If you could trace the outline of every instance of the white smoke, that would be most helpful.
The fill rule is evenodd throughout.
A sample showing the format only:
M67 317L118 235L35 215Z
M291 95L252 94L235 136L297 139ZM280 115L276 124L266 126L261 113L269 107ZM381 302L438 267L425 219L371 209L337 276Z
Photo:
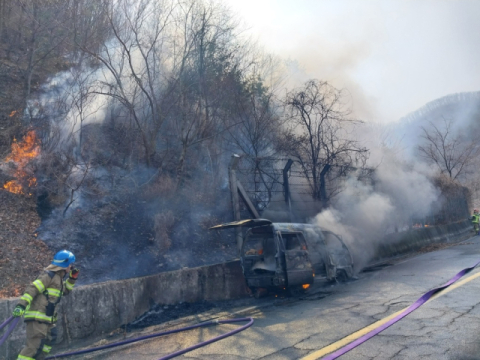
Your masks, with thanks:
M433 7L430 1L384 1L378 0L364 1L344 0L330 1L306 0L298 2L290 1L224 0L250 24L250 30L268 50L299 64L290 74L292 81L298 78L299 82L293 88L304 82L304 76L298 76L298 68L303 69L307 79L316 78L328 81L338 88L347 88L355 101L353 109L356 118L388 122L394 121L431 100L453 93L467 91L479 91L479 69L476 62L480 33L478 29L478 17L480 13L480 1L437 1Z
M419 219L432 214L436 202L440 194L431 182L427 173L422 169L405 163L392 153L385 151L383 161L377 168L372 182L359 181L354 173L346 182L344 190L334 199L331 207L315 216L312 222L316 225L334 232L342 236L352 251L357 269L359 269L371 259L375 252L376 247L382 242L386 234L394 232L407 230L411 224L413 219Z

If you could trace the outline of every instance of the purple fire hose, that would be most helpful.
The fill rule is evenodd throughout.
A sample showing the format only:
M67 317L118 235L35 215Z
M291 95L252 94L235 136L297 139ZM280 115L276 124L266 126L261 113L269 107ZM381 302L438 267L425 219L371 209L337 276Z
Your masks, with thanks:
M50 356L44 360L55 359L70 356L83 354L132 343L156 337L180 332L202 327L220 324L234 323L237 322L248 321L248 323L241 327L206 341L202 342L190 347L165 356L158 360L164 360L172 358L201 347L220 340L229 336L233 335L246 329L252 325L254 321L250 316L246 318L241 318L226 320L218 320L210 321L186 327L164 332L156 333L122 341L93 348Z
M439 287L433 289L429 291L422 296L414 303L398 315L382 325L345 346L323 358L323 360L331 360L336 359L354 348L365 342L371 338L389 327L418 308L431 298L434 294L448 287L480 264L480 260L474 266L464 269L457 274L445 284Z
M254 321L250 316L249 318L242 318L227 320L221 320L213 322L216 324L224 324L237 322L244 321L250 321L246 325L206 341L197 344L187 348L165 356L160 358L159 360L164 360L171 359L177 356L181 355L185 353L193 350L220 340L229 336L233 335L246 329L252 325Z
M3 344L17 325L21 318L19 317L14 318L16 317L11 316L0 325L0 330L7 326L10 322L11 322L10 326L8 328L5 333L0 340L0 346L4 345ZM13 323L12 321L13 319Z
M5 320L1 325L0 323L0 330L2 329L11 322L14 318L15 317L11 316Z

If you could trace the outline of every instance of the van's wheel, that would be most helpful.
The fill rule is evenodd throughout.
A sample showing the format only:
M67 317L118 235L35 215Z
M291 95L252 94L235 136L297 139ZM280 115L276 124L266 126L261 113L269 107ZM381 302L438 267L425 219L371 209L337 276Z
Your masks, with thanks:
M355 277L354 276L353 270L351 267L347 269L338 269L336 273L336 280L339 282L346 282Z
M346 271L343 269L338 269L336 273L336 280L339 282L346 282L348 280L348 276Z
M264 297L268 295L268 290L265 288L254 288L253 296L257 299Z

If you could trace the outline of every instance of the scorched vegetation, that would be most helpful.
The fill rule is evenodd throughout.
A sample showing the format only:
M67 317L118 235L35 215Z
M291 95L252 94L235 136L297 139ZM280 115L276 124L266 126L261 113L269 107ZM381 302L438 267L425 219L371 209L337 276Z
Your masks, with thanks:
M258 212L271 209L275 203L284 203L285 179L291 177L302 190L308 201L298 201L296 205L314 203L315 212L297 215L297 220L306 221L317 212L335 204L335 199L353 179L374 189L376 164L368 164L370 150L358 140L365 122L351 117L349 102L344 92L321 80L312 80L293 90L282 90L282 62L263 51L245 36L239 22L221 2L187 0L0 0L0 177L2 181L0 221L0 276L3 295L13 295L43 266L47 265L52 253L65 248L74 252L84 272L82 283L123 278L223 261L237 257L234 234L217 234L206 230L213 225L232 220L228 168L232 153L242 156L237 176ZM443 218L457 220L465 214L467 192L458 190L462 210L456 215L442 213ZM436 161L429 145L423 148L425 155ZM292 170L282 172L286 162L294 160ZM442 137L429 138L433 146Z

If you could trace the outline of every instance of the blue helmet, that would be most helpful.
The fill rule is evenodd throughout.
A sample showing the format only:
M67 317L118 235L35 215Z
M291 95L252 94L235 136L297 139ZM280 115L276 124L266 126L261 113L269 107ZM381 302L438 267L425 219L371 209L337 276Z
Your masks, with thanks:
M64 268L67 268L70 264L74 263L76 259L75 258L74 254L72 252L65 250L63 250L56 253L53 260L51 264L54 265Z

